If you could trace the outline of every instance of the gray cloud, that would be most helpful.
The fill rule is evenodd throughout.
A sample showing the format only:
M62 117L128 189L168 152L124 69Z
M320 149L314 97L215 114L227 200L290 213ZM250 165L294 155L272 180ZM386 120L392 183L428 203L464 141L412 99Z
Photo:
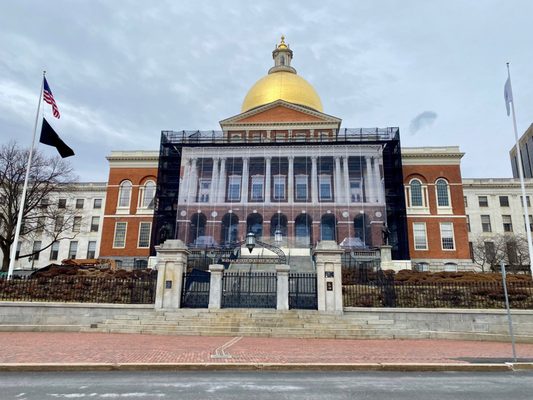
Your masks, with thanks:
M411 120L409 127L410 133L413 134L417 133L418 131L422 129L430 126L434 123L438 116L436 112L432 111L424 111Z

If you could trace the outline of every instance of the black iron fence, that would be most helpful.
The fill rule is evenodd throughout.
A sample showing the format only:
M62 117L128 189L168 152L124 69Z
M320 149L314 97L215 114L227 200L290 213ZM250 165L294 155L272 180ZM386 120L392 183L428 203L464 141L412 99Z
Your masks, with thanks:
M503 284L499 282L422 282L416 283L398 282L388 279L380 279L363 283L357 281L343 282L343 301L345 307L384 307L413 308L453 308L492 309L505 309L505 302ZM533 309L533 282L507 282L508 293L511 308L518 309Z
M222 286L222 308L276 308L277 304L277 274L268 272L250 272L246 273L238 272L227 272L223 275Z
M317 309L317 277L316 273L289 273L289 309Z
M207 308L209 303L210 283L210 273L205 271L195 269L183 275L183 280L181 304L181 308Z
M141 279L116 279L73 276L37 277L18 278L9 280L4 278L0 279L0 301L61 302L104 303L139 304L150 304L155 302L155 297L157 276L155 274Z

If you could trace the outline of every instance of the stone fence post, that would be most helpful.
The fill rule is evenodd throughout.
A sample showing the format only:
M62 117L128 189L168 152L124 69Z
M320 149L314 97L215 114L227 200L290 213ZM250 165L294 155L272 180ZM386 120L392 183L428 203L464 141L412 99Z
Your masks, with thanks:
M318 311L324 311L343 312L342 283L341 256L343 251L335 241L320 241L317 245L313 252L315 259L317 274L317 285Z
M157 281L156 292L155 309L180 309L183 280L183 275L186 268L188 255L189 253L185 244L180 240L166 240L163 244L155 247L157 254L157 261L156 268L158 272Z
M394 269L394 265L392 261L392 246L388 245L382 245L380 248L380 256L381 260L380 262L380 266L382 270L390 269Z
M221 309L222 291L222 280L224 269L224 265L218 264L211 264L209 267L210 274L211 272L210 281L209 301L208 308L211 309Z
M277 303L276 310L289 310L289 277L290 265L281 264L276 266L277 280Z

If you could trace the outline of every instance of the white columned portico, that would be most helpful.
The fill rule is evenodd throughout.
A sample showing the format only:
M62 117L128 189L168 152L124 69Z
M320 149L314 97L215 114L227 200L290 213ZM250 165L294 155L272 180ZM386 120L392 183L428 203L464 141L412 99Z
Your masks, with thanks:
M317 172L317 156L311 156L312 163L311 178L311 195L312 203L318 203L318 192L317 183L318 185L317 179L318 181Z
M266 156L265 159L265 164L266 162L265 169L265 203L269 204L271 200L271 161L272 157L270 156Z
M249 170L249 158L243 157L242 177L242 181L241 186L242 184L241 198L241 202L247 202L248 200L248 192Z
M345 196L345 202L349 204L351 202L350 193L350 184L348 160L348 156L344 156L342 157L343 165L343 174L344 188L343 188Z
M223 203L225 202L226 180L226 175L225 166L226 158L222 157L220 161L219 179L218 192L218 201L219 203Z
M335 162L335 202L339 203L343 201L344 199L343 197L342 182L340 158L339 156L335 156L334 158Z
M288 188L287 192L288 196L288 202L290 203L294 202L294 194L293 196L294 188L294 156L290 155L292 156L288 156Z
M218 178L219 180L218 173L218 168L219 158L214 156L213 161L213 166L211 183L209 200L212 204L217 202L217 196Z
M384 203L384 189L382 185L381 179L380 166L380 160L378 157L374 157L373 160L374 178L376 190L376 202L380 203Z
M365 156L366 165L365 182L365 187L366 191L365 195L365 202L369 203L374 202L374 197L373 190L374 186L372 177L373 177L371 165L371 161L370 156Z
M196 158L192 158L191 165L191 170L189 176L190 178L187 190L188 198L188 203L196 202L196 195L198 184L197 160Z

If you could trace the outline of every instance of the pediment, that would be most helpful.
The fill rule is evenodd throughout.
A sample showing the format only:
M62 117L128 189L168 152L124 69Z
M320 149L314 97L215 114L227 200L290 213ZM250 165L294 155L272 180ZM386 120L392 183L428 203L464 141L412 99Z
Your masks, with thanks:
M340 124L341 119L320 112L309 108L281 100L278 100L273 102L256 108L221 121L220 124L223 127L229 125L237 125L241 124L246 125L255 124L302 123L327 123Z

